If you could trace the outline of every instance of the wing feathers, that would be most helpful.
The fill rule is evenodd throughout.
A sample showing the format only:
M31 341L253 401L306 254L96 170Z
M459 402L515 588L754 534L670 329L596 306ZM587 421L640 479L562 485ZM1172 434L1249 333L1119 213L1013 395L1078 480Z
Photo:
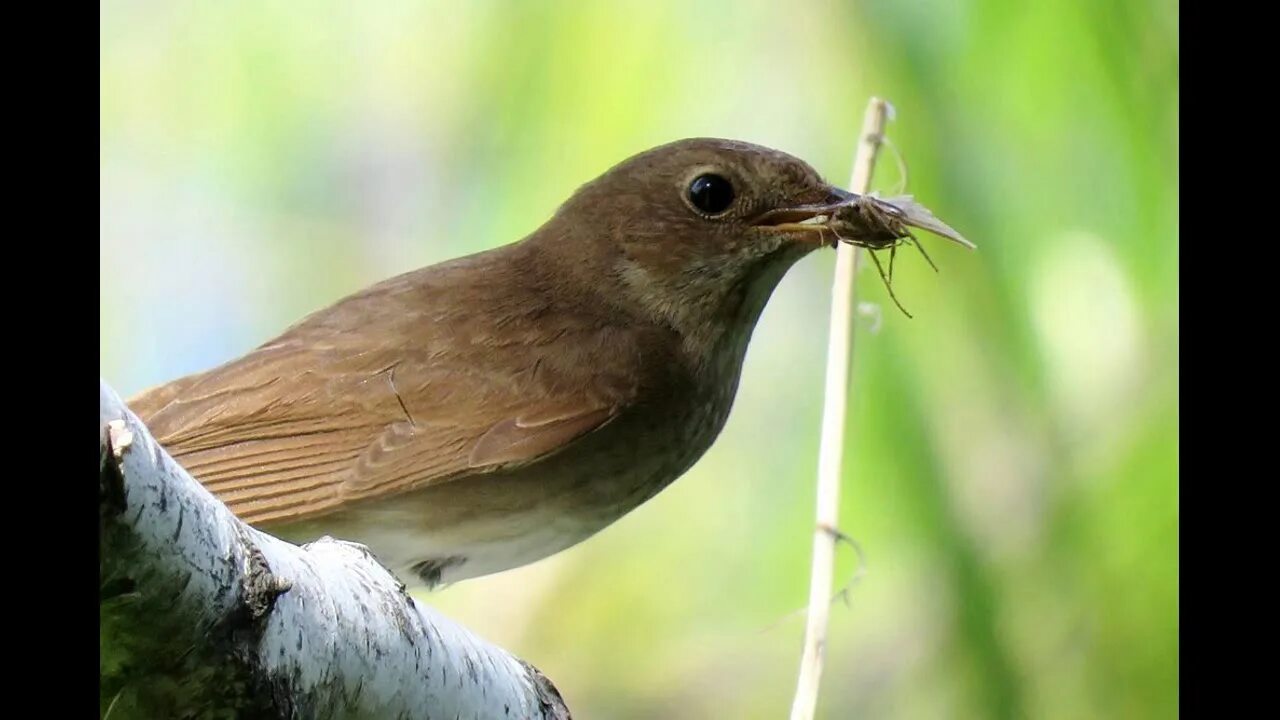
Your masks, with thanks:
M415 407L386 383L370 383L356 375L348 381L349 393L335 392L327 402L281 400L279 396L262 398L256 392L288 392L292 383L257 383L241 394L230 388L200 395L199 400L172 399L146 420L168 451L241 518L256 525L301 520L329 513L345 502L390 495L459 476L535 460L556 451L610 421L621 409L624 400L602 405L601 398L541 398L528 388L509 387L510 379L472 390L481 403L465 403L464 387L418 397L435 397L434 407ZM403 368L395 380L402 390L407 385ZM479 385L475 371L464 374L472 385ZM406 403L413 422L406 419Z
M290 522L325 515L347 502L386 496L476 473L539 460L608 423L633 401L637 386L629 363L638 361L628 328L606 327L574 313L551 318L537 301L513 302L509 284L498 284L486 304L451 306L449 312L429 312L428 276L420 276L421 288L389 284L398 291L377 297L378 307L370 309L376 290L351 297L291 329L279 338L230 364L150 390L129 403L171 454L236 513L250 523ZM495 351L493 330L500 321L507 323L507 336L521 339ZM457 279L471 292L493 280L487 273Z
M614 411L608 407L584 412L577 415L535 424L525 424L518 420L506 420L494 426L479 439L472 449L468 461L468 467L475 468L507 464L540 457L568 444L584 434L600 427L613 417Z

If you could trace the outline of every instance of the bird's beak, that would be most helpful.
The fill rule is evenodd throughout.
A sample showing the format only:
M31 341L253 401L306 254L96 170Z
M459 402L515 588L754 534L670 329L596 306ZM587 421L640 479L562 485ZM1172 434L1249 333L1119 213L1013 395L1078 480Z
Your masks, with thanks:
M885 241L884 233L889 233L889 239L900 239L909 235L906 228L911 227L922 229L970 249L976 249L975 245L936 217L926 208L918 203L910 196L880 198L873 194L862 196L834 186L828 186L820 192L817 200L771 209L752 219L751 225L774 231L787 232L804 232L821 244L834 246L837 238L853 244L876 248L882 246L869 244L863 236L876 236L881 244ZM839 212L860 201L859 212Z
M834 186L828 186L825 190L825 197L820 197L817 201L781 207L768 210L750 221L751 225L778 231L801 231L816 232L821 239L823 229L827 227L836 211L856 200L860 196Z

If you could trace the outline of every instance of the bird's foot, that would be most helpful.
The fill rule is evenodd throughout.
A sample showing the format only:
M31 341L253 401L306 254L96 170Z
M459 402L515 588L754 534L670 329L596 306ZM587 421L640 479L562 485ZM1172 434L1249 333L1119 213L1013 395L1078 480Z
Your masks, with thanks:
M420 561L410 566L410 572L430 589L434 589L441 584L444 571L452 567L459 566L466 562L466 558L459 556L451 556L442 558L432 558Z

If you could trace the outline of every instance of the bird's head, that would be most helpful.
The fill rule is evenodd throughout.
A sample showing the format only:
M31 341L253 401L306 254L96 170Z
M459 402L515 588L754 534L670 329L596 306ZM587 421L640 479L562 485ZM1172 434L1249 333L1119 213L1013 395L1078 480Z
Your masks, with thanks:
M629 158L578 190L541 232L542 239L575 273L595 275L615 296L610 299L656 321L666 323L686 337L692 349L708 352L724 338L750 333L766 301L789 267L809 252L835 241L824 225L836 208L846 204L855 196L828 183L806 162L777 150L738 141L700 138L672 142Z

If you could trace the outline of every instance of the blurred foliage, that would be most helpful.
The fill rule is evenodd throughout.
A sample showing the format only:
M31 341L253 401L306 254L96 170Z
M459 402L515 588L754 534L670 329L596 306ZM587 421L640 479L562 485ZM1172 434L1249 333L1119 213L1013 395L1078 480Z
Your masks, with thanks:
M820 717L1166 718L1177 714L1177 357L1178 13L1173 1L688 2L169 2L125 0L101 4L101 374L126 394L242 354L309 312L388 275L515 240L539 225L574 188L634 152L680 137L713 134L789 150L843 183L868 95L889 97L899 113L889 132L909 164L909 190L981 247L976 254L929 241L938 276L914 253L899 256L895 288L915 319L897 313L872 271L863 274L862 298L881 305L882 328L858 335L841 525L865 547L868 572L834 613ZM806 594L829 289L834 254L806 258L779 287L756 332L736 408L717 446L672 488L585 544L528 568L460 584L426 598L475 630L542 668L583 718L772 718L785 714L795 682ZM875 185L889 191L901 178L885 155ZM852 573L853 553L843 549L838 572Z

